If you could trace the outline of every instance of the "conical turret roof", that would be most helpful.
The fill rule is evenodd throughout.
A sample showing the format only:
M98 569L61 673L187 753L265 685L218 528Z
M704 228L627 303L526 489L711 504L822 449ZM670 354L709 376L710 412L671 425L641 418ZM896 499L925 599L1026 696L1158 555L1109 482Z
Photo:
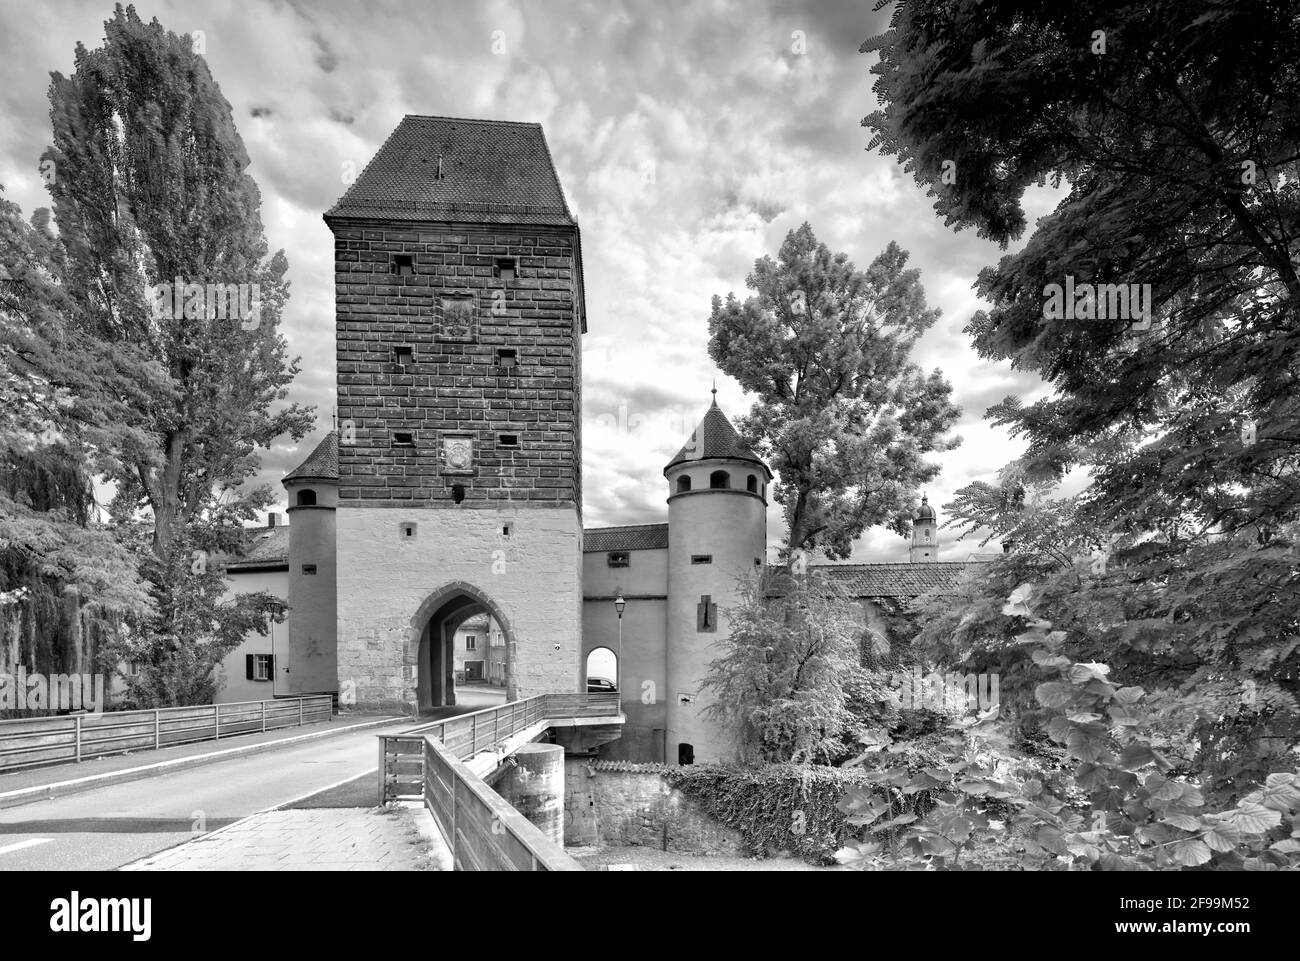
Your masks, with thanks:
M726 458L750 461L759 465L771 476L765 464L747 443L743 440L717 404L715 388L713 402L687 442L665 467L665 473L680 463L713 458Z

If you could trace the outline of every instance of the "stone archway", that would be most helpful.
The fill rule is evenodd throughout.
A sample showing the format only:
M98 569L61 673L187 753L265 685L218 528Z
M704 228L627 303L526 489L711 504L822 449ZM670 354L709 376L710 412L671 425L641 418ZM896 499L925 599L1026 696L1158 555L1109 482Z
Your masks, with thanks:
M431 593L421 604L410 622L411 635L416 653L416 708L418 712L456 704L452 644L457 629L466 619L485 612L496 622L506 640L506 700L515 700L515 666L516 643L512 626L493 599L474 585L459 581L447 584Z

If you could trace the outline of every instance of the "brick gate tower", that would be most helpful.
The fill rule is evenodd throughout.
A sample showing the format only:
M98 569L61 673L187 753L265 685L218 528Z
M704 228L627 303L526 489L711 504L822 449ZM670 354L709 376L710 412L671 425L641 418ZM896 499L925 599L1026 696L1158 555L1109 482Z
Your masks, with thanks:
M325 219L335 238L338 417L337 636L339 689L354 692L358 705L410 711L455 702L448 645L457 625L480 612L492 614L506 636L508 697L581 690L581 335L586 329L579 229L566 201L540 125L407 115Z

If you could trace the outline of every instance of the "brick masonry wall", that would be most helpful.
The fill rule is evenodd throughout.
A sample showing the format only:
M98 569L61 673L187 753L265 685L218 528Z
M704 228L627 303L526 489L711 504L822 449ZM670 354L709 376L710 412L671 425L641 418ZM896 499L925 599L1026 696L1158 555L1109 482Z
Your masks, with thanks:
M644 846L687 854L734 856L746 854L740 833L717 823L697 803L670 786L663 776L663 765L566 759L565 845Z
M399 507L413 502L452 508L451 484L465 484L465 503L475 507L503 501L550 505L581 503L580 319L576 310L575 229L335 223L337 376L340 431L340 502ZM445 474L441 431L468 432L475 443L472 475ZM445 298L466 297L472 306L473 330L468 336L448 322L441 307ZM508 375L497 363L496 348L516 348L518 367ZM514 280L498 278L494 262L501 257L515 257L518 271ZM414 276L393 273L393 257L400 254L412 257ZM394 430L415 431L415 448L393 447ZM399 366L392 351L397 344L412 348L413 364ZM519 435L518 449L499 445L500 432Z
M523 505L483 510L452 510L409 507L404 510L354 507L337 511L338 577L338 669L340 682L354 682L358 705L412 711L416 704L416 668L422 624L413 622L424 601L451 584L469 584L493 603L514 659L515 697L522 698L541 693L580 691L581 522L574 507L519 509ZM415 520L418 531L414 539L400 538L399 525ZM507 522L513 527L510 538L503 539L500 532Z

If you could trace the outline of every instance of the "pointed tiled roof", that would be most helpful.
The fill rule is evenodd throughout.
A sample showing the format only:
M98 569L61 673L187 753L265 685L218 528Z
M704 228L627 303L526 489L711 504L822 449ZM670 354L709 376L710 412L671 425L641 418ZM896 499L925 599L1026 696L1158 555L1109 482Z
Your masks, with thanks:
M668 547L669 529L668 523L585 529L583 533L583 552L591 552L664 549Z
M317 446L307 458L282 479L282 483L306 479L319 480L338 480L338 431L331 431Z
M393 220L562 225L574 224L540 124L457 118L407 115L344 195L325 215L326 221L337 218L357 218Z
M771 476L766 466L748 444L743 440L717 404L715 388L713 402L701 421L685 444L664 469L665 473L679 463L710 458L729 458L751 461L761 466Z

